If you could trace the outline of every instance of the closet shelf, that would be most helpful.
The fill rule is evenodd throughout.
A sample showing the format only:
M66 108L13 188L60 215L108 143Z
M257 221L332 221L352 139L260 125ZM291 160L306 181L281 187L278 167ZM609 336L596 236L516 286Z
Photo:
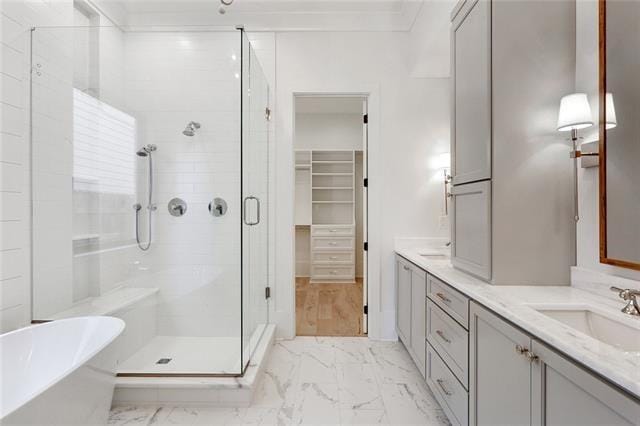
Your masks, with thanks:
M313 176L353 176L353 173L312 173Z
M312 201L312 204L352 204L355 202L351 201L336 201L332 200L330 201Z

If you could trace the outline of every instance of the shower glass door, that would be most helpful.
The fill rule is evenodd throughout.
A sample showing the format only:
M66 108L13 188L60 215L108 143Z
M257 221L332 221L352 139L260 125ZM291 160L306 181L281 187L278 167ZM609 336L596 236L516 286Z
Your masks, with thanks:
M31 33L31 180L33 234L32 317L34 322L89 315L112 315L123 319L127 326L118 341L120 358L117 372L121 376L241 376L268 320L265 293L268 277L268 164L268 123L265 117L269 88L244 32L199 28L181 31L165 31L150 27L87 26L36 28ZM77 22L86 24L94 21L78 11Z
M242 187L243 210L242 241L242 354L243 367L246 368L268 322L268 299L266 295L268 284L268 162L269 86L252 47L245 33L242 32Z

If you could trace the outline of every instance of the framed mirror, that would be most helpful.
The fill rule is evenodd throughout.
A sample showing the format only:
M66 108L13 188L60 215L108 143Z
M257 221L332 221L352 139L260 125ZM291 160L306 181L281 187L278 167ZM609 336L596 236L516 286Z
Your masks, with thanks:
M599 0L599 61L600 79L599 86L600 176L600 262L630 269L640 270L640 1Z

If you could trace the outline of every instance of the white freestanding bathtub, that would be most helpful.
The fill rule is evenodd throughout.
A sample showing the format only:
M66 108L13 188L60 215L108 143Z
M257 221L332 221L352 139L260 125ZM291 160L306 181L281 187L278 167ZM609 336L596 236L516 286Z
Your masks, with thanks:
M54 321L17 330L0 336L1 381L0 402L0 424L5 425L19 424L38 425L89 425L106 424L112 399L115 382L116 355L110 345L123 330L125 325L123 321L117 318L96 316L74 318Z

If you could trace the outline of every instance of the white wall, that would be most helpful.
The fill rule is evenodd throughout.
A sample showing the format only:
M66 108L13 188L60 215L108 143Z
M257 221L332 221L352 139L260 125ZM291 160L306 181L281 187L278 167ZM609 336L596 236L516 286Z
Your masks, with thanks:
M362 114L328 114L306 113L296 113L295 133L295 149L306 150L317 149L321 150L325 149L346 150L362 150Z
M372 271L371 281L379 281L381 286L372 288L370 310L375 307L378 323L370 316L370 335L375 338L395 338L395 317L393 249L394 237L437 236L446 237L449 232L439 229L438 220L442 207L441 171L431 168L435 154L449 151L449 79L417 79L411 77L407 59L411 54L409 33L276 33L276 94L278 102L275 118L276 132L276 200L278 207L276 230L276 289L273 321L277 322L281 336L293 336L294 301L293 282L294 273L293 208L294 179L293 172L293 92L370 92L376 99L370 114L370 142L376 146L370 146L370 206L374 229L369 231L378 237L369 241L375 246L370 253L380 252L380 271Z
M578 226L578 266L617 276L640 280L640 272L599 263L599 168L579 168L580 189L580 210L581 216ZM599 117L598 96L598 69L599 65L598 40L598 3L594 0L577 1L576 8L577 17L576 56L576 91L586 92L589 96L593 116L596 123ZM590 131L584 133L585 141L598 140L598 129L595 125Z

